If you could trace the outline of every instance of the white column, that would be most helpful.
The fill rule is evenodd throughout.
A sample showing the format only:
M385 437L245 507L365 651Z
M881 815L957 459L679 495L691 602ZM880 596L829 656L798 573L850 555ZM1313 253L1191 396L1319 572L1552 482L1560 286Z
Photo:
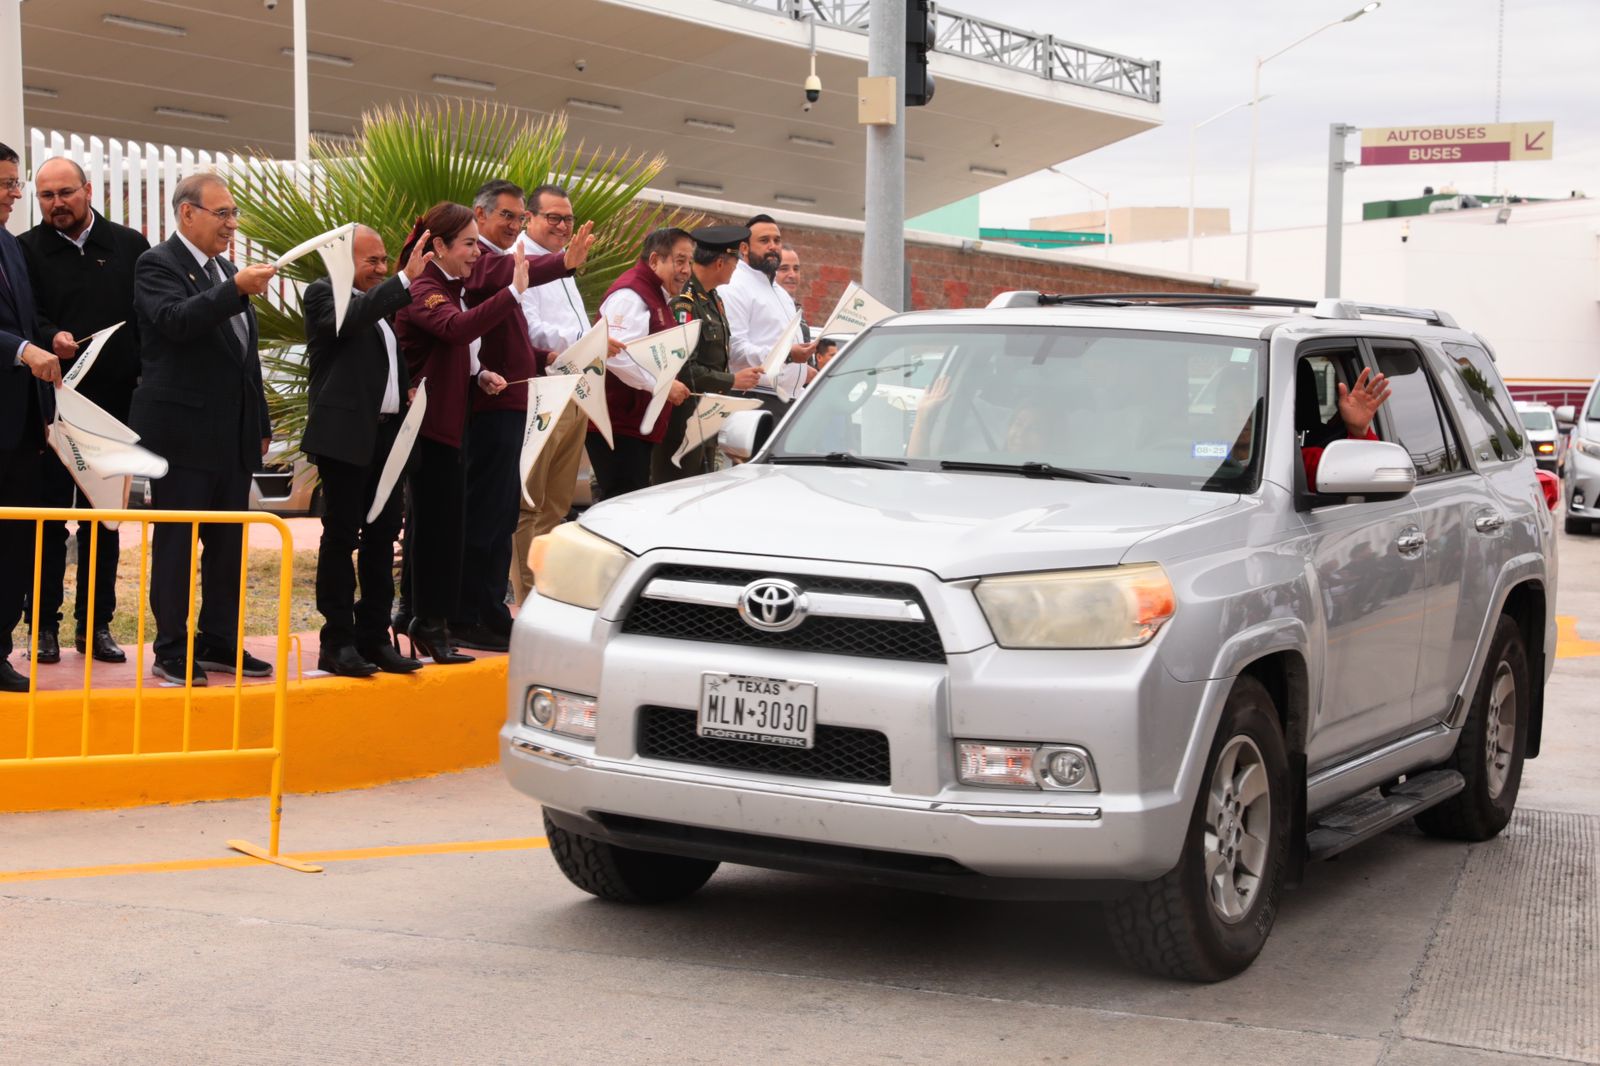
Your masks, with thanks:
M15 150L21 158L19 174L24 180L28 179L31 160L27 159L27 143L23 107L23 78L20 0L0 0L0 141ZM26 204L20 202L13 211L7 228L14 233L24 232L28 228Z
M293 0L293 36L294 126L294 156L297 174L302 181L308 180L309 144L309 104L306 0Z

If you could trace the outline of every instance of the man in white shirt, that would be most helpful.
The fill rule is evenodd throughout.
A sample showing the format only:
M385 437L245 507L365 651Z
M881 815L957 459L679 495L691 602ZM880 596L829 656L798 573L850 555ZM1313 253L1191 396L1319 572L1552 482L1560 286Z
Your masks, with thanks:
M724 305L729 326L729 370L736 371L749 367L760 367L796 313L792 297L774 281L782 256L783 241L779 226L769 215L755 215L746 224L752 235L745 255L738 264L732 281L717 291ZM746 395L755 396L779 418L787 406L779 397L774 386L781 385L792 398L816 374L807 364L815 352L815 343L796 343L791 347L788 363Z

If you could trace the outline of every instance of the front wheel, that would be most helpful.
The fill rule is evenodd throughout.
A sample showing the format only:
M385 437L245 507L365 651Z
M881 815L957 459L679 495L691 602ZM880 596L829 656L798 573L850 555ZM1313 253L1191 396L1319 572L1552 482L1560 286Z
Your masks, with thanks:
M1278 717L1269 692L1253 677L1239 676L1229 695L1177 867L1158 880L1134 886L1126 895L1106 905L1108 929L1119 952L1128 963L1154 974L1195 981L1219 981L1245 970L1259 954L1274 923L1289 853L1290 807L1288 765Z
M551 853L562 873L576 886L601 899L623 903L658 903L674 901L688 896L703 886L720 865L714 861L674 856L622 847L570 832L557 826L546 813L544 817L545 831Z
M1531 690L1526 650L1516 621L1503 614L1498 621L1482 677L1455 749L1444 768L1459 771L1465 780L1465 787L1453 797L1415 816L1417 827L1429 835L1472 842L1488 840L1503 830L1511 818L1519 788L1527 737Z

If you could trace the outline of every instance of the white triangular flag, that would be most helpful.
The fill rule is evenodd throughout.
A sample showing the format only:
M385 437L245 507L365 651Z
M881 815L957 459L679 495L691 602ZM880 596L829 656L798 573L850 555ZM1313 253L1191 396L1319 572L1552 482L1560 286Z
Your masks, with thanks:
M867 293L856 282L851 282L846 288L834 310L820 330L814 331L818 335L841 334L855 334L884 319L897 313Z
M686 426L683 442L672 457L673 464L681 469L681 461L683 457L715 437L728 417L739 411L758 409L762 406L760 399L712 394L706 394L699 398Z
M570 374L534 377L529 383L527 412L519 462L521 492L523 501L530 507L537 506L527 493L527 479L546 441L575 395L575 390L586 375Z
M76 390L79 382L89 371L110 338L125 322L120 322L91 334L87 347L80 350L61 380L63 388Z
M396 437L381 472L372 503L366 517L367 524L373 523L386 505L406 467L427 410L427 397L426 378L418 381L414 398L397 432Z
M575 375L581 378L572 394L589 419L599 430L609 446L614 448L614 444L605 392L605 362L608 350L608 324L601 318L578 341L557 356L551 366L562 375Z
M320 253L329 274L335 306L335 333L340 331L353 290L354 270L353 241L356 223L349 223L303 242L282 255L272 264L279 270L312 251Z
M699 320L693 320L628 343L628 353L636 363L654 376L656 384L649 404L640 424L640 432L649 434L666 403L671 386L682 367L695 351L699 340L701 324Z
M798 335L802 315L797 313L780 334L762 364L763 382L772 386L785 403L791 398L789 391L782 383L781 371L788 361L790 352Z
M167 460L137 445L138 435L111 415L73 389L56 389L56 414L48 432L49 443L93 507L99 509L121 509L126 507L131 475L161 478L168 470ZM102 524L114 531L119 523L108 521Z

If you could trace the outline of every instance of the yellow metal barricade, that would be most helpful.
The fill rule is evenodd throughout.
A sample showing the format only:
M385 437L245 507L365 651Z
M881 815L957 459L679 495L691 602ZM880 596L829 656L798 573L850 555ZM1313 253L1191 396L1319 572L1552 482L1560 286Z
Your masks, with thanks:
M228 840L230 847L258 858L304 872L318 872L321 868L279 856L283 777L293 559L293 537L285 522L273 514L251 511L231 512L0 507L0 521L27 521L35 524L25 736L21 755L0 749L0 780L7 770L95 765L131 767L163 763L199 763L217 760L270 762L269 809L269 841L266 849L244 840ZM104 521L140 525L137 625L131 747L127 752L91 753L91 708L95 660L86 646L82 688L81 727L77 754L45 755L38 754L39 688L37 653L44 522L92 521L88 556L86 613L77 628L93 641L98 538L120 535L101 526ZM240 525L239 601L235 658L231 744L225 747L195 747L193 734L194 710L193 667L197 626L197 577L201 548L201 525ZM146 617L150 573L151 525L187 524L190 542L185 668L180 745L177 750L146 750L145 724ZM280 543L273 684L273 713L270 746L242 746L244 679L242 673L249 564L249 526L269 525L278 531ZM21 695L0 695L0 711L6 711Z

